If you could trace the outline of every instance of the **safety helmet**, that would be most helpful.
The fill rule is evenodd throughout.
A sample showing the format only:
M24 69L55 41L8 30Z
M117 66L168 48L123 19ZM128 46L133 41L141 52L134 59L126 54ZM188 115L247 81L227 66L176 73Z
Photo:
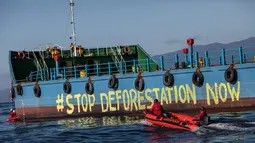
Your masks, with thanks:
M154 102L158 102L158 99L155 99Z
M12 111L15 112L15 110Z
M10 112L14 110L12 109L10 109Z

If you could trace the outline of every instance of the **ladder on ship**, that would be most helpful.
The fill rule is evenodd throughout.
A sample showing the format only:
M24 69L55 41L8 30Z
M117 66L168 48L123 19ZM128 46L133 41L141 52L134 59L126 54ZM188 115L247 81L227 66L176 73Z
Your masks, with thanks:
M41 51L39 51L39 56L40 56L43 67L43 70L46 70L46 74L45 77L48 81L49 77L49 73L47 65L44 59L45 59L44 56L43 52ZM45 74L45 73L44 72L44 74Z
M123 74L123 71L125 75L126 73L126 64L124 60L124 59L121 54L121 50L120 47L117 46L115 49L112 47L111 48L111 53L113 54L111 54L114 64L115 62L116 67L121 74L121 70ZM119 68L122 66L122 69ZM123 70L124 68L124 72Z
M34 51L33 49L32 52L34 58L34 62L36 66L37 70L37 72L40 72L41 79L43 79L42 68L40 64ZM36 81L38 77L36 75Z

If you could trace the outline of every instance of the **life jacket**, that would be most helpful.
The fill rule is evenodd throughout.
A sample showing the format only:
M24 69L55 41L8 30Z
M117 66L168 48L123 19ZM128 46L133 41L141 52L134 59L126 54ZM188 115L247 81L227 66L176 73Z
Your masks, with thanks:
M162 113L162 107L160 103L161 102L155 102L152 107L151 110L152 111L154 115L161 115Z

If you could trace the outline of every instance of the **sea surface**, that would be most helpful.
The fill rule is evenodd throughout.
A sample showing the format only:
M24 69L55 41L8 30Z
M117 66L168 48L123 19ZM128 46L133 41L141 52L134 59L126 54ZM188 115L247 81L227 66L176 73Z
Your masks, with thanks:
M110 117L96 118L90 117L65 119L43 122L29 123L25 122L15 123L4 122L8 117L10 106L8 103L0 103L0 143L11 142L27 143L28 142L45 142L49 143L64 142L86 142L90 143L97 142L129 142L133 143L138 142L155 143L159 142L180 143L209 143L220 142L224 143L229 142L255 142L255 111L251 111L235 113L225 113L211 114L211 118L217 122L206 127L204 127L195 132L183 131L162 127L154 126L147 122L142 117L134 116Z

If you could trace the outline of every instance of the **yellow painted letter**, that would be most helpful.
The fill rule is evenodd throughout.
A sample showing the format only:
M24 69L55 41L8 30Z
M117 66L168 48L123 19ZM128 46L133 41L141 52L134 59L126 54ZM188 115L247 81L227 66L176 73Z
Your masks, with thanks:
M210 92L214 100L215 104L218 104L218 99L217 92L218 94L217 88L218 90L217 83L215 83L215 87L214 87L216 92L216 94L208 83L206 83L206 88L207 102L208 105L212 105L210 103L211 98L210 97Z
M166 103L167 104L168 104L168 100L166 94L165 88L163 87L161 91L161 105L163 105L164 100Z
M72 114L74 110L74 105L71 103L69 103L69 99L72 99L72 95L70 94L69 93L66 97L66 100L67 106L71 108L71 110L68 110L67 108L67 114Z
M80 113L80 98L81 94L75 94L74 97L75 98L77 99L78 113Z
M153 91L154 93L155 91L156 99L160 100L159 99L159 94L158 93L160 89L159 88L154 88Z
M196 97L196 89L194 84L192 84L192 91L189 85L187 83L186 85L187 99L188 103L190 103L190 96L192 99L194 104L198 103L197 102Z
M103 93L100 94L101 106L102 112L107 112L108 110L108 98L107 94ZM104 101L106 101L106 107L104 110ZM105 97L105 100L103 100L103 97Z
M239 101L240 93L240 81L238 81L237 84L237 92L236 89L233 87L231 90L230 83L227 83L227 86L233 102L234 101L236 100L234 99L235 97L237 101Z
M117 110L121 109L120 108L119 98L120 100L121 98L120 93L121 95L121 90L117 90L116 93L116 98L117 106Z
M92 95L88 95L89 103L89 110L92 111L92 106L93 108L95 101L95 97L93 93ZM93 100L91 102L91 96Z
M131 112L133 109L133 103L134 105L136 110L138 110L138 108L136 102L137 98L137 94L135 90L133 89L131 89L130 91L130 95L131 99L130 97L131 101ZM133 96L132 92L135 94L133 98Z
M88 102L87 95L85 94L83 94L81 100L82 107L84 112L87 112L88 106ZM84 103L84 98L86 100L85 102L85 106Z
M129 109L130 104L130 100L129 95L127 90L125 89L122 94L123 94L123 103L125 111L128 111ZM126 96L127 98L127 104L126 101Z
M168 92L169 103L171 104L172 102L172 96L171 91L173 90L172 86L171 88L167 87L166 88Z
M220 83L219 88L219 96L222 102L226 102L227 98L227 87L224 83ZM223 93L224 91L224 98L222 95L222 88L224 89Z
M112 106L112 105L111 101L115 99L111 96L115 94L114 91L109 91L108 94L109 94L109 98L108 102L109 102L110 111L116 111L116 107Z
M145 92L145 96L147 100L151 102L151 105L146 108L151 108L153 104L153 102L154 102L152 97L147 94L152 92L152 90L150 89L146 89Z
M186 95L187 97L186 91L184 85L181 85L179 88L179 97L182 104L183 102L183 105L186 101ZM182 95L182 90L183 92L183 98Z
M145 109L145 105L141 105L141 101L145 100L144 99L144 96L140 94L143 94L144 92L143 90L142 92L138 92L138 107L140 111L140 109L144 110Z

